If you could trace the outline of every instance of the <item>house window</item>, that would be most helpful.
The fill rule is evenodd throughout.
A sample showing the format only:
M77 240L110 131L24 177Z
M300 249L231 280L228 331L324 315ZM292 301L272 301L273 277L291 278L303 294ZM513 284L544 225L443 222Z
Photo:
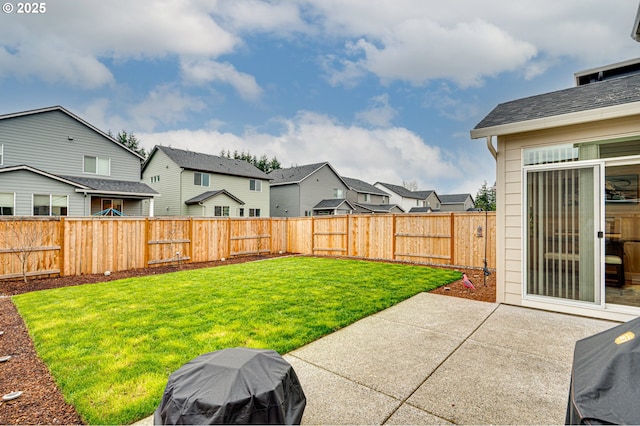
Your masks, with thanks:
M33 194L33 215L54 216L67 216L68 212L68 196L64 195L49 195Z
M14 193L0 193L0 216L10 215L14 215Z
M365 192L364 197L364 202L369 202L369 194L366 194Z
M228 217L229 215L229 206L215 206L214 209L214 216L219 216L217 217L223 216Z
M260 217L260 209L256 209L250 208L249 211L249 217Z
M260 180L250 179L250 191L262 192L261 191L261 184L262 182Z
M344 191L343 189L335 188L333 190L333 198L340 199L344 198Z
M196 172L195 174L194 172L194 185L199 186L203 186L208 187L209 185L209 174Z
M3 159L4 161L3 148L4 148L3 144L0 144L0 165L2 165L4 164Z
M152 183L156 183L160 181L160 176L158 175L154 176L151 176L150 181Z
M244 208L239 208L239 214L238 212L239 217L244 217Z
M103 158L92 156L84 156L84 162L83 169L84 173L95 174L107 176L111 175L110 174L110 158Z

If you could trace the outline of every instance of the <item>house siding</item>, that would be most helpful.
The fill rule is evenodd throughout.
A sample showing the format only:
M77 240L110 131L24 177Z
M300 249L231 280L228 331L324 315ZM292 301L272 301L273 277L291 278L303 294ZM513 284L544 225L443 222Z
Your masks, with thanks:
M334 187L342 190L346 199L348 189L339 177L335 174L331 168L326 165L319 169L300 184L300 215L303 216L306 211L312 211L313 207L321 201L325 199L334 199Z
M304 212L301 212L300 207L300 185L296 184L289 184L285 185L271 186L270 191L271 217L295 217L304 216Z
M222 204L219 196L205 201L205 214L208 218L214 215L214 205L230 206L230 217L239 217L239 208L244 208L244 216L248 217L250 209L260 209L260 217L268 217L270 213L270 198L269 181L265 179L255 179L261 181L261 191L250 191L250 178L209 172L198 172L209 174L209 186L200 186L194 185L194 170L183 169L161 150L156 150L149 162L144 168L143 175L144 182L161 194L155 201L155 216L203 216L202 206L188 206L184 202L207 191L225 190L246 204L241 205L237 202L226 197L229 201ZM150 182L153 176L160 176L159 182Z
M579 307L560 303L535 301L523 299L523 221L523 174L522 153L523 149L569 143L579 143L636 136L640 135L640 115L627 117L524 133L502 136L498 136L498 149L496 191L497 214L496 219L497 302L538 308L573 314L616 320L629 320L631 316L610 311Z
M27 170L19 170L12 172L4 173L0 175L0 193L15 193L15 216L32 216L33 194L46 195L66 195L68 200L68 208L69 216L75 215L76 216L88 215L89 210L88 201L85 207L85 199L83 195L75 192L75 187L46 177ZM16 188L20 188L19 192L16 192Z
M179 216L187 213L183 211L186 207L182 201L181 184L181 175L182 169L161 150L157 150L149 162L145 165L143 173L143 181L161 195L155 199L154 206L154 216ZM152 177L159 176L159 181L155 182L151 182Z
M0 144L4 146L3 165L9 166L26 164L53 174L134 181L140 181L140 159L127 150L59 110L54 110L35 114L8 118L0 121ZM111 171L110 176L83 173L83 163L85 154L110 159ZM33 155L36 148L38 155Z

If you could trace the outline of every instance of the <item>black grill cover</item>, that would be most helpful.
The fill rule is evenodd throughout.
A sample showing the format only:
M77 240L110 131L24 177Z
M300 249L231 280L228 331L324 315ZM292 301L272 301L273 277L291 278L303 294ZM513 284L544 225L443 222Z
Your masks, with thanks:
M306 399L296 374L291 366L276 351L241 348L230 348L202 355L184 365L170 376L160 404L154 414L154 423L167 425L190 424L299 424L306 405Z
M638 318L576 342L566 418L566 424L640 424L640 318Z

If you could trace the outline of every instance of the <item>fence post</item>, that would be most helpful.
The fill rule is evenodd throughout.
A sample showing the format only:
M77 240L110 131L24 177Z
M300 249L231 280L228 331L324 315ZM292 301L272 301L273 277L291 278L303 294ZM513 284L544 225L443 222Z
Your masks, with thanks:
M149 264L150 252L150 224L149 219L147 216L145 219L144 225L145 247L143 259L144 264L143 267L147 268Z
M396 260L396 237L397 239L396 232L396 223L397 215L393 213L392 220L392 231L391 229L392 234L391 236L392 242L392 247L391 260Z
M451 263L452 265L456 265L455 258L455 217L453 212L451 213L450 214L450 251Z
M312 256L315 252L315 227L314 216L310 216L311 218L311 254Z
M66 247L65 240L64 232L65 226L65 221L64 217L60 217L58 224L59 251L58 256L58 268L60 272L60 277L64 276L65 254L64 256L65 250L65 245Z

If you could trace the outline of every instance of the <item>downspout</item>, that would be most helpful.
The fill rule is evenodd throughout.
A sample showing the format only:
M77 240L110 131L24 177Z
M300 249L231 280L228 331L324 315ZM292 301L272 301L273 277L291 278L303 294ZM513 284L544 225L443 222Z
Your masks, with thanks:
M486 139L487 147L494 158L494 160L497 160L497 157L498 153L495 147L493 146L492 141L493 136L487 136Z

